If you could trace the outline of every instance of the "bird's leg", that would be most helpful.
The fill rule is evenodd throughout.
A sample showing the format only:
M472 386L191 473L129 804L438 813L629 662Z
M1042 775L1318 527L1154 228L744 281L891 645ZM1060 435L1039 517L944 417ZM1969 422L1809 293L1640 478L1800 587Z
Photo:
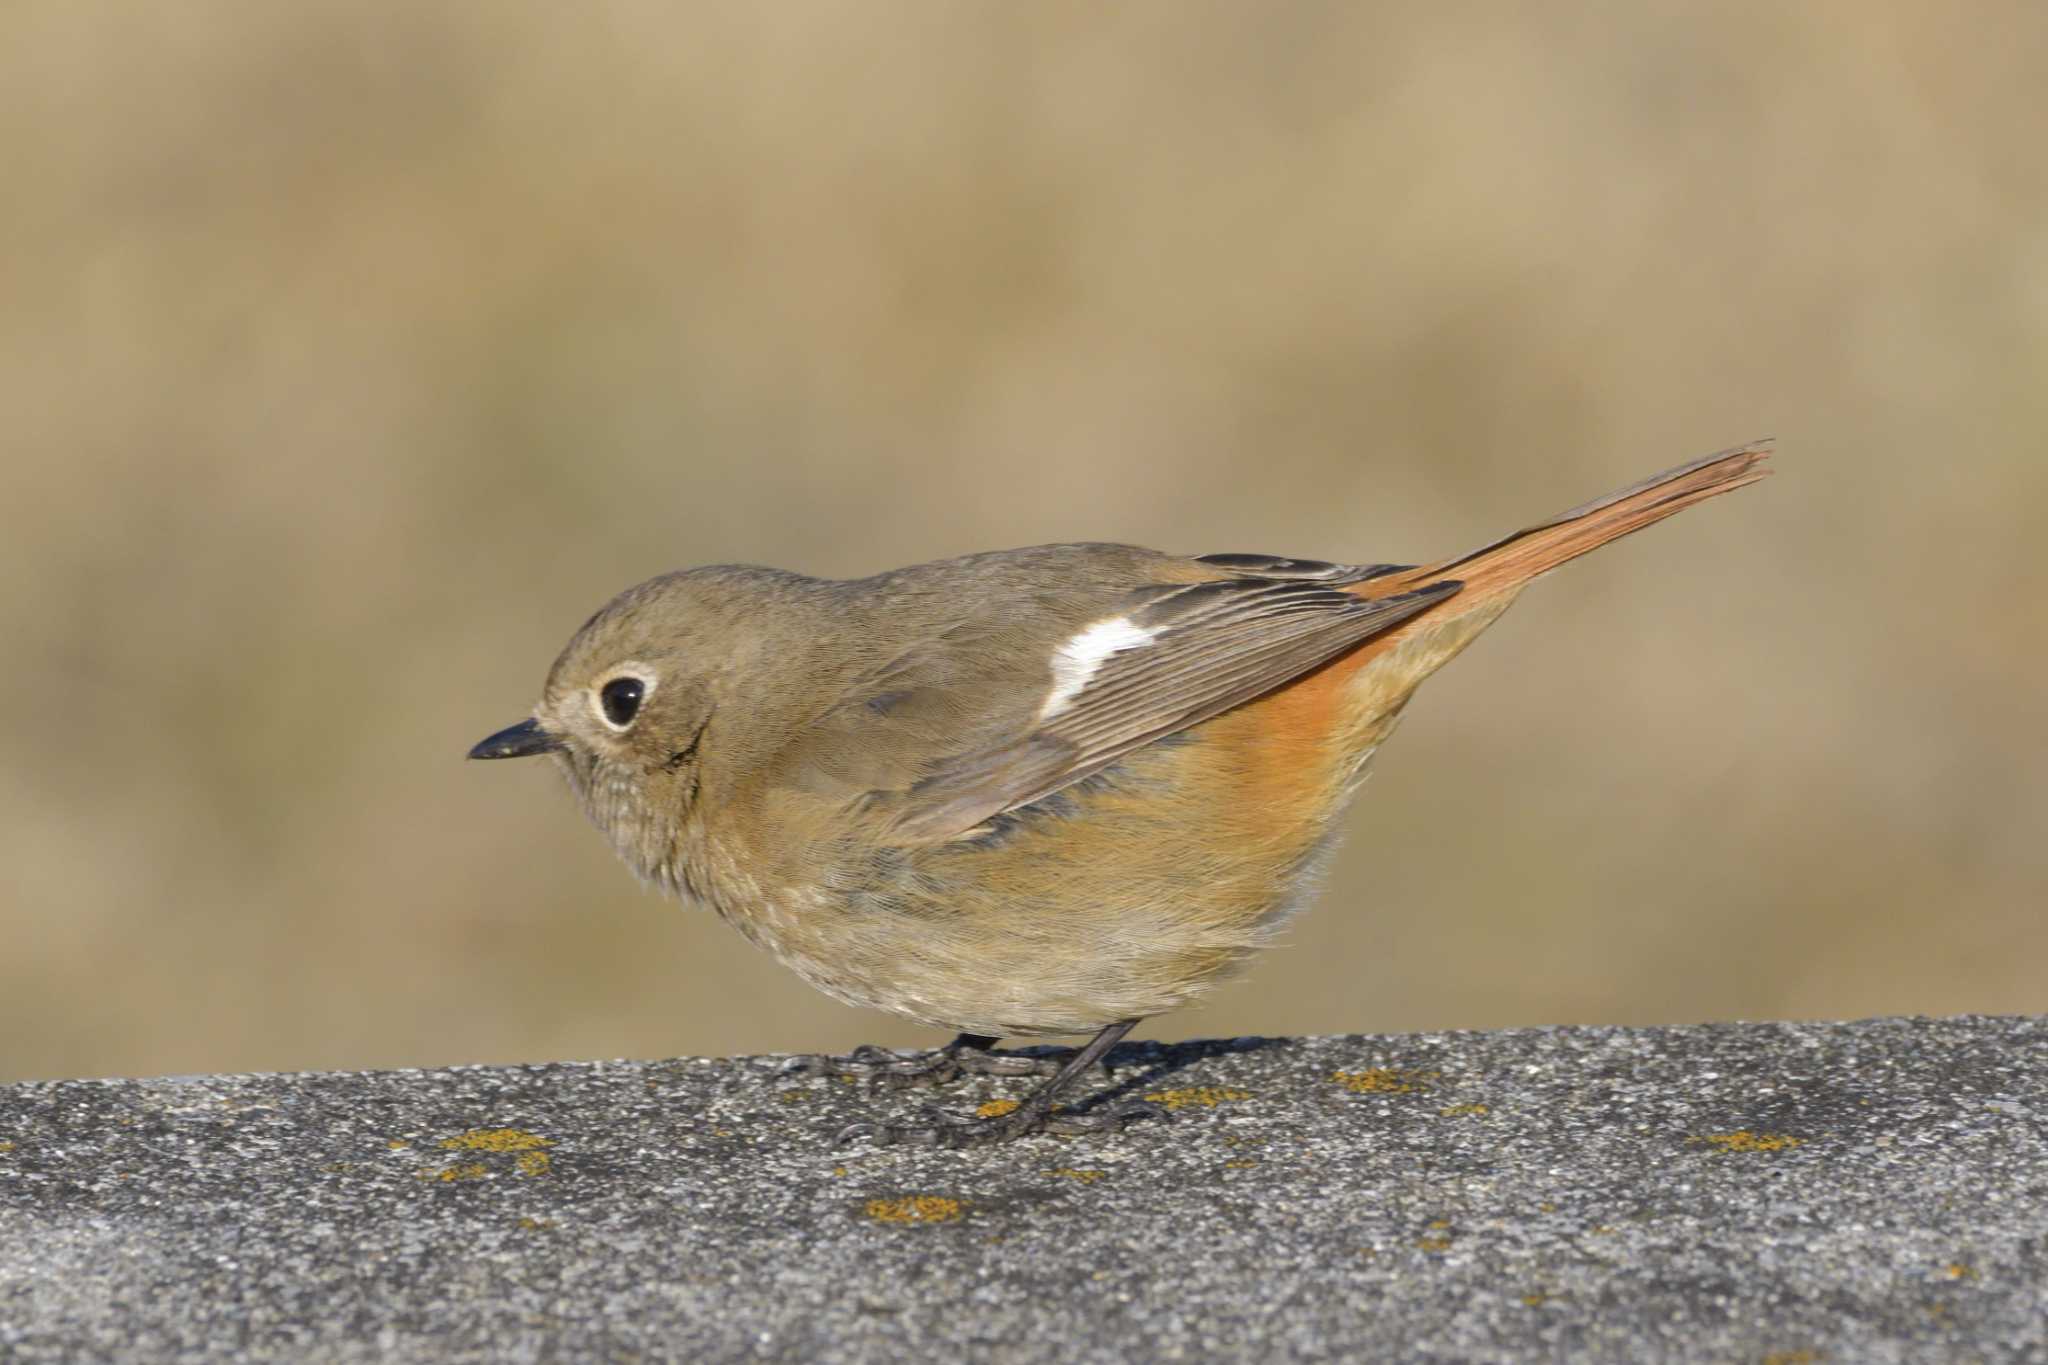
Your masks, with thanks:
M1063 1135L1117 1131L1127 1123L1148 1119L1166 1120L1169 1116L1161 1106L1142 1100L1127 1100L1083 1115L1054 1109L1057 1096L1075 1078L1101 1061L1138 1021L1134 1019L1108 1025L1063 1064L1055 1076L1008 1112L969 1122L934 1121L923 1125L897 1126L875 1123L857 1123L839 1134L840 1145L864 1139L879 1145L909 1145L958 1148L1001 1142L1036 1133Z
M894 1089L943 1085L963 1075L1009 1076L1049 1076L1057 1073L1058 1059L997 1052L993 1036L962 1033L945 1046L923 1053L907 1055L864 1044L845 1057L812 1055L793 1058L784 1067L785 1074L866 1080L879 1087Z

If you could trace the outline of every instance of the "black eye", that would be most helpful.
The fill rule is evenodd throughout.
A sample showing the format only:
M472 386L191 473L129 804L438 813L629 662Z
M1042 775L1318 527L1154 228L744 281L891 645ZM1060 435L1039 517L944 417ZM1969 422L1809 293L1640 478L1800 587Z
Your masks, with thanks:
M600 690L599 699L604 714L610 723L619 728L628 726L636 715L645 694L645 685L640 679L632 677L620 677L607 682Z

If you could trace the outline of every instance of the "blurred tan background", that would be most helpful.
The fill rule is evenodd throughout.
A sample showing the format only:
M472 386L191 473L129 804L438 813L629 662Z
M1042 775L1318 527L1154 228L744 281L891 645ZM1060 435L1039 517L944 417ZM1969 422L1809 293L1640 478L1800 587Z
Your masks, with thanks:
M842 576L969 550L1081 537L1354 559L1440 556L1694 455L1775 432L1779 476L1610 549L1550 580L1424 692L1358 806L1328 894L1248 980L1148 1030L1165 1035L2048 1009L2048 164L2041 155L2048 7L1991 5L552 4L29 0L0 8L1 516L0 1077L368 1066L837 1047L931 1036L817 997L711 917L642 893L542 766L464 764L468 744L523 715L568 633L617 588L670 567L737 558Z

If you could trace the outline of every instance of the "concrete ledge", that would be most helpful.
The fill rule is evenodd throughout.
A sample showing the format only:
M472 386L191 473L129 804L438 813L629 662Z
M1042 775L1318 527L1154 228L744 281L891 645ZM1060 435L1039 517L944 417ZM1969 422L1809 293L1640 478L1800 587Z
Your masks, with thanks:
M1109 1139L1042 1139L977 1153L833 1151L829 1135L875 1109L903 1114L935 1100L778 1076L772 1058L42 1084L0 1088L0 1359L45 1360L515 1361L659 1359L1111 1361L1162 1358L1701 1361L2043 1360L2048 1347L2048 1020L1963 1018L1657 1029L1582 1029L1143 1045L1117 1053L1119 1091L1166 1096L1179 1121ZM936 1101L962 1111L1017 1088L967 1080Z

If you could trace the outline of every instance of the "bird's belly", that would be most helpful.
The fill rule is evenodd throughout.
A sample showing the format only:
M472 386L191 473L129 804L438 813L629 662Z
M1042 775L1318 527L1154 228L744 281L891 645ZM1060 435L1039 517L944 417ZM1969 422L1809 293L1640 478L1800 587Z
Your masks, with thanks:
M946 1028L1002 1036L1080 1033L1184 1006L1240 968L1313 892L1340 817L1372 751L1390 734L1413 688L1499 613L1494 608L1341 660L1279 691L1138 751L1105 771L1027 807L995 818L974 835L931 847L842 850L832 884L762 895L730 917L753 939L829 995Z
M1185 1005L1245 963L1313 888L1339 802L1318 790L1264 790L1258 763L1214 743L1204 726L1142 751L1102 774L996 821L975 837L915 850L877 850L860 855L860 873L829 893L776 898L735 919L748 935L826 993L947 1028L1004 1036L1087 1032L1113 1021L1161 1013Z

